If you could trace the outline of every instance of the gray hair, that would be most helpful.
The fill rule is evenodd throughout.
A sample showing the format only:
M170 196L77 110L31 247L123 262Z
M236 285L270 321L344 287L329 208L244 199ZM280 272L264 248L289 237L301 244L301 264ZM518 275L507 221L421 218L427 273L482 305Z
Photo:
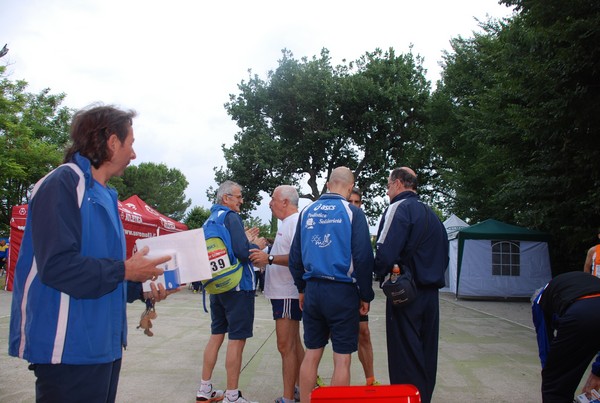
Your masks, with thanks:
M227 180L220 185L217 191L216 198L216 203L218 204L222 204L224 196L233 194L234 189L240 189L241 192L243 189L243 187L237 183L230 180Z
M290 185L280 185L282 186L278 186L279 191L282 198L290 201L291 204L297 207L299 202L299 196L298 192L295 187L294 187Z

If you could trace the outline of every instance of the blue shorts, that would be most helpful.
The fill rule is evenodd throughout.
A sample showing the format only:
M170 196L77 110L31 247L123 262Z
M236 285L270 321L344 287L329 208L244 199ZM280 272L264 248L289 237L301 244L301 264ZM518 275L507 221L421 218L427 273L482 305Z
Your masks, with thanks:
M290 319L298 321L302 321L302 312L299 306L299 299L271 299L271 302L274 320L281 319Z
M349 283L344 283L325 280L309 280L306 284L303 309L304 343L307 349L318 349L327 345L329 337L331 337L333 351L339 354L350 354L357 351L358 344L360 299L356 285Z
M223 334L228 333L229 340L241 340L253 337L254 306L255 307L255 291L237 291L234 289L221 294L210 294L211 323L211 334Z

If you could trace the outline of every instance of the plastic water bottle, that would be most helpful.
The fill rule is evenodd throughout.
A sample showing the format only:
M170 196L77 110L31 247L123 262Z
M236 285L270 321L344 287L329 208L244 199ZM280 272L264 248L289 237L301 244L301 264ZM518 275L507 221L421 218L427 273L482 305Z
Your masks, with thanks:
M392 271L392 273L390 277L390 281L391 283L395 283L400 275L400 269L398 264L394 264Z

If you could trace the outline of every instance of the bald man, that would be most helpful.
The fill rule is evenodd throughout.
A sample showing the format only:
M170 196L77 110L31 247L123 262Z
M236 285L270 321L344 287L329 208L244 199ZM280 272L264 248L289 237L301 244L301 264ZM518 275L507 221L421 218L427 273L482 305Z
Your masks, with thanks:
M349 385L351 354L358 350L359 314L366 315L374 295L371 279L374 261L367 221L364 212L347 201L354 184L354 175L347 167L339 167L334 169L327 183L328 192L304 209L301 213L289 257L289 267L298 290L304 330L305 355L300 368L300 399L303 403L310 402L310 394L316 382L318 366L329 337L332 341L334 368L331 386Z

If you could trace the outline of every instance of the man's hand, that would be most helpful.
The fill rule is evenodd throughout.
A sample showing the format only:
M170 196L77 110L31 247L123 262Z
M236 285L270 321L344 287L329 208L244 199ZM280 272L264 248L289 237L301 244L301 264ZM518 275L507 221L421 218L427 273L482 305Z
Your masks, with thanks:
M258 247L258 248L262 250L262 249L266 248L268 244L267 240L263 237L257 237L254 242Z
M268 262L268 254L263 251L259 249L251 249L249 250L250 254L249 257L253 264L254 265L258 267L265 267Z
M359 313L364 316L367 315L370 309L370 303L361 300L360 303Z
M249 229L248 229L245 231L247 238L250 243L255 243L255 241L258 237L259 233L259 229L258 227L254 227Z
M180 291L180 288L171 289L167 290L162 283L159 283L158 286L152 281L150 284L151 291L145 292L144 291L143 296L144 300L150 299L154 301L154 302L158 302L163 300L167 298L167 296Z
M255 227L248 229L245 230L245 232L249 243L257 245L259 249L263 249L267 246L267 242L265 238L261 237L259 237L259 228Z
M150 258L146 257L149 251L148 245L146 246L132 255L132 257L125 261L125 280L140 282L144 282L148 280L156 280L157 277L163 274L163 270L155 266L168 261L172 258L168 255L155 258Z
M586 395L590 396L589 394L592 389L594 389L598 391L600 387L600 377L597 376L592 373L591 372L582 390L582 393L586 393Z

